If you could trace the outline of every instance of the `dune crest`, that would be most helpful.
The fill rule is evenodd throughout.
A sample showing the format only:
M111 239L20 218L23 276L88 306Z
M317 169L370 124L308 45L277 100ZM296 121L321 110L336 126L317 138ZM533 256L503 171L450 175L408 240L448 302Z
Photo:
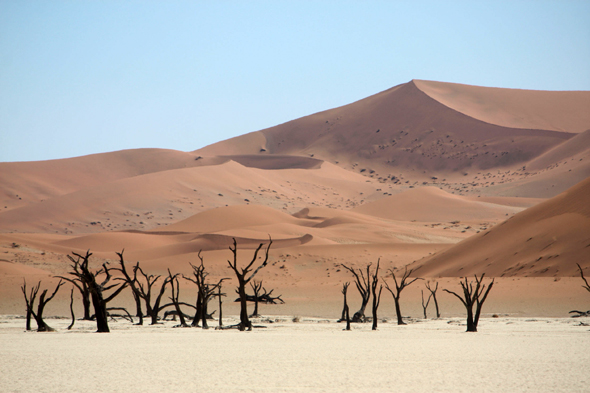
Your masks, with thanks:
M446 106L473 118L492 124L507 127L515 128L549 130L574 133L580 133L590 128L590 92L584 91L540 91L484 87L452 83L418 80L413 80L417 87L429 96Z

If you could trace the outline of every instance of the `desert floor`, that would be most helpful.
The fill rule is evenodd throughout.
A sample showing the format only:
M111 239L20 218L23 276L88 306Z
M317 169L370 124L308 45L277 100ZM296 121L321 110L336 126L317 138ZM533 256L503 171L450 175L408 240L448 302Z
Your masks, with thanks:
M464 318L413 320L406 326L397 326L391 319L381 322L377 331L370 331L370 324L353 325L353 331L347 332L333 319L274 317L256 322L267 327L249 332L192 328L173 328L175 322L137 327L126 321L111 322L111 334L94 334L94 323L78 321L71 331L66 330L69 319L47 319L48 323L59 331L51 333L25 332L23 317L1 316L0 321L0 392L160 392L164 391L253 392L588 392L587 366L590 362L590 318L482 318L478 333L465 333ZM235 318L224 319L225 324L234 323Z

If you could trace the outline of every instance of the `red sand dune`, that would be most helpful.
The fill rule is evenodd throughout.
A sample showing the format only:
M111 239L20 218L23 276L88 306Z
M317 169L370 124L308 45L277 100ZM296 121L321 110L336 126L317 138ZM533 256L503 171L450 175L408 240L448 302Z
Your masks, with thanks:
M474 235L449 249L415 265L420 267L418 274L429 276L462 276L485 273L491 277L508 276L572 276L577 274L576 262L586 269L590 264L588 257L590 253L590 179L589 178L561 194L526 210L485 232Z
M3 296L16 299L20 294L18 273L31 278L46 274L65 274L68 265L66 253L93 250L93 264L114 258L124 247L126 257L161 275L168 269L187 274L201 249L214 276L227 276L227 259L232 238L237 238L245 259L259 243L273 237L272 268L261 273L261 278L273 281L294 299L306 299L301 290L316 293L311 298L320 300L333 291L338 298L340 282L351 279L339 266L343 262L359 266L381 258L384 267L421 266L419 274L429 276L461 276L485 271L488 275L562 277L576 275L575 262L586 263L590 231L587 208L590 171L590 92L545 92L490 88L424 81L411 81L348 105L307 116L274 127L227 140L188 153L161 149L137 149L53 161L0 163L0 287Z

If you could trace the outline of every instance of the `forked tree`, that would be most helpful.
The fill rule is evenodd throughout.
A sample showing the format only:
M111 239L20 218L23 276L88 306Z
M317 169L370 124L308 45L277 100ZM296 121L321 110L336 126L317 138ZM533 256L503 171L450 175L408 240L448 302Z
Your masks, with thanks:
M205 269L204 264L204 260L199 250L198 256L200 260L200 265L196 265L190 264L193 269L193 277L188 277L183 275L183 278L197 285L197 299L194 307L196 311L191 324L194 327L198 327L200 322L203 329L208 329L207 319L212 318L208 312L208 304L214 297L219 295L215 293L221 286L223 281L229 278L222 278L215 284L208 282L207 278L209 274Z
M118 284L109 284L112 277L109 270L107 263L103 263L101 268L95 271L91 271L89 267L89 257L93 254L87 251L85 256L75 253L71 253L77 258L67 255L72 263L71 268L73 269L68 273L75 278L67 281L73 282L77 280L86 285L90 293L94 309L97 326L97 332L109 332L108 319L108 311L107 304L120 294L127 285L126 283ZM96 280L103 275L106 277L100 283ZM109 296L105 297L106 292L110 290L114 290ZM124 310L121 307L115 309Z
M146 314L151 317L151 325L155 325L158 324L159 316L159 312L165 308L172 305L172 303L161 305L161 300L166 290L167 285L170 283L170 277L165 277L159 291L155 296L153 303L152 302L152 290L161 277L160 275L149 275L144 272L138 264L134 268L134 275L138 272L143 276L143 280L146 283L142 283L142 280L137 279L137 288L139 291L139 296L144 300L146 308Z
M256 275L261 269L268 265L269 251L272 244L272 240L269 235L269 242L265 251L265 255L263 261L258 267L254 269L254 265L258 258L258 254L264 245L264 243L260 243L255 251L252 259L245 268L239 268L237 264L238 263L237 250L237 243L235 237L233 240L233 246L229 247L233 255L233 262L229 260L227 262L234 272L238 281L238 286L237 290L240 300L240 322L236 327L241 331L253 329L248 316L246 286Z
M125 250L122 250L120 254L119 252L116 253L119 259L120 268L112 268L118 271L124 276L116 279L126 282L129 287L132 291L133 296L136 306L136 315L139 319L137 325L143 325L143 312L141 304L142 297L138 285L137 273L139 269L139 263L138 261L134 267L133 265L133 278L129 273L126 268L123 254Z
M25 279L21 288L25 299L26 305L26 330L29 331L31 330L31 320L33 317L34 311L33 307L41 282L41 280L38 285L31 288L29 295L27 297L27 290L26 281Z
M486 285L482 283L485 273L483 273L479 278L474 274L476 284L474 288L473 282L468 282L467 277L465 277L463 281L459 281L463 291L463 297L454 292L444 288L444 291L456 296L462 303L466 309L467 313L467 332L477 332L477 328L482 308L483 305L494 283L494 278L489 284L486 290ZM474 314L473 310L474 305L476 309Z
M371 288L373 297L372 310L372 330L377 330L377 323L378 319L377 312L380 302L381 295L383 287L383 285L379 285L379 291L376 290L378 285L379 260L378 260L375 272L372 276L371 284Z
M82 320L86 320L88 321L92 320L91 313L90 314L91 301L90 292L86 283L79 278L75 277L76 278L71 278L60 276L56 276L56 277L67 281L73 284L75 288L77 288L82 298L83 310L83 316Z
M47 299L47 288L40 295L36 313L34 310L34 301L39 290L40 289L41 281L31 290L30 297L27 297L26 284L26 280L21 287L21 289L24 295L27 306L27 321L26 326L27 330L30 330L30 319L31 315L35 318L37 325L37 332L45 332L54 331L54 329L47 325L43 318L43 314L45 307L54 297L57 293L60 287L66 283L60 280L52 294Z
M263 282L254 280L249 284L255 294L251 295L247 295L247 301L254 303L254 309L253 313L249 316L250 318L259 317L258 308L259 303L272 304L279 304L277 303L285 304L281 297L283 295L273 296L274 289L270 290L270 292L263 286ZM240 299L239 297L234 301L239 303Z
M428 281L425 285L430 292L435 305L436 313L436 318L440 318L440 314L438 302L436 297L436 293L438 289L438 282L434 282L436 283L436 285L433 289Z
M421 299L423 311L424 319L427 319L427 308L429 304L432 297L432 292L428 297L426 301L425 302L424 296L424 292L425 291L421 290Z
M360 309L356 312L355 312L351 321L356 323L359 322L366 322L365 313L366 307L369 302L371 294L370 278L371 278L370 268L373 263L369 263L366 268L366 276L361 268L358 268L358 272L353 268L347 266L343 264L340 265L352 273L355 279L355 283L358 290L361 296L362 303Z
M184 315L180 307L181 303L179 300L179 292L178 273L174 275L171 274L170 269L168 269L169 276L169 280L171 285L171 295L170 299L175 307L176 313L179 317L180 321L179 327L190 327L186 322Z
M395 286L394 290L390 288L386 281L384 281L386 289L390 292L394 300L396 310L397 320L398 325L407 325L403 320L400 304L400 299L402 291L407 287L416 281L422 278L417 278L409 279L409 277L413 271L413 269L408 271L406 265L404 273L398 283L395 273L392 268L389 271L394 281Z
M342 293L344 298L344 303L342 312L342 316L338 322L346 321L346 329L344 330L351 330L350 327L350 322L349 307L347 303L347 291L350 284L349 282L344 282L346 283L343 283Z
M590 292L590 285L585 277L582 269L580 265L578 264L577 264L580 274L581 277L584 283L584 285L582 285L582 289L583 288ZM573 314L578 314L572 316L575 317L590 316L590 310L588 311L583 311L573 310L568 313Z

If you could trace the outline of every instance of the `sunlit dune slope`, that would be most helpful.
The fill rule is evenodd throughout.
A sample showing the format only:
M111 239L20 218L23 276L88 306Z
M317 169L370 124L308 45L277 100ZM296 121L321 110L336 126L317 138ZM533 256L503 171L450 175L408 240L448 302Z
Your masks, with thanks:
M511 215L524 209L507 206L486 202L481 202L450 194L436 187L419 187L354 208L355 212L396 220L409 221L445 222L458 221L473 221L491 219L499 219L509 214Z
M85 188L92 187L122 179L163 171L200 165L195 159L195 154L172 150L158 149L135 149L56 160L27 162L0 162L0 204L9 208L19 207L27 203L36 202L56 196L68 194Z
M413 80L417 87L429 96L444 105L466 115L485 122L511 128L541 129L577 133L585 131L590 128L590 91L545 91L499 88L484 87L452 83L418 80Z
M488 231L475 235L451 248L430 258L414 266L420 266L419 274L423 276L461 276L484 273L490 276L574 276L577 269L576 262L585 267L589 266L590 244L590 177L582 182L557 196L519 213Z

